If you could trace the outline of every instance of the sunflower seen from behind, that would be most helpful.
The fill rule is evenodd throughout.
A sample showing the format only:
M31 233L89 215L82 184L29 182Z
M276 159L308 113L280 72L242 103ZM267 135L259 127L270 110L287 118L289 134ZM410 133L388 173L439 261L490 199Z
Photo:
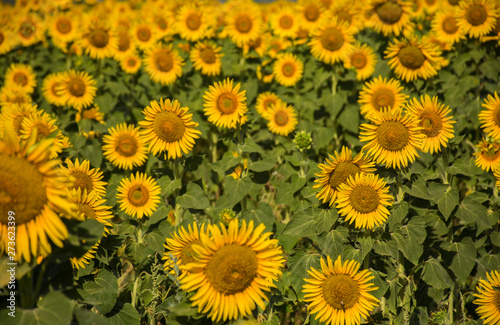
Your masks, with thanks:
M276 80L279 84L288 87L293 86L302 78L303 72L303 62L295 55L291 53L285 53L281 54L278 54L274 63L273 69L273 73Z
M268 120L268 128L271 132L279 135L286 136L295 130L296 125L298 124L297 115L293 107L282 101L278 101L275 105L271 106L271 109L267 112L265 120Z
M120 205L120 210L125 212L127 215L141 219L145 216L149 217L155 212L159 203L161 202L160 197L161 189L156 180L144 173L137 172L135 175L133 174L128 178L122 179L118 188L116 196Z
M482 104L483 109L478 115L479 121L484 132L489 136L496 139L500 139L500 97L495 90L493 97L490 93Z
M457 23L462 32L470 37L475 38L487 35L494 28L497 21L497 17L499 14L499 9L495 7L495 0L461 0L459 3L455 13L455 18L457 19Z
M146 160L147 156L147 146L139 131L139 127L134 127L134 125L127 125L125 122L114 127L108 129L110 135L104 135L103 140L104 144L102 148L104 156L116 167L127 170L142 166Z
M195 69L202 72L202 74L212 76L219 75L221 72L221 59L224 55L224 53L221 53L222 48L214 43L215 42L205 40L205 41L196 43L194 47L190 52L190 59L193 63Z
M375 171L375 164L361 152L354 157L352 151L343 145L340 154L336 151L334 151L334 155L329 155L324 164L319 164L318 167L322 170L314 175L317 177L313 188L316 189L320 189L316 196L322 203L326 203L333 207L336 201L339 191L339 186L347 181L350 176L354 176L358 173L371 173Z
M155 155L165 153L165 157L169 159L174 159L178 158L192 150L195 140L198 139L201 132L196 129L199 123L192 121L192 113L190 113L188 107L180 107L180 103L176 100L165 99L167 100L160 99L160 102L155 101L151 101L149 106L142 111L146 118L138 123L141 128L141 132L144 142L148 144L148 150Z
M80 71L70 70L62 73L60 81L56 87L56 90L60 95L66 104L73 107L78 110L90 106L94 99L96 92L96 82L86 71Z
M361 105L360 109L361 113L365 118L370 119L370 115L378 115L383 108L394 109L400 109L404 106L408 97L403 91L404 89L398 80L392 78L388 80L380 76L370 81L365 83L359 94L360 94L358 101Z
M500 272L495 270L494 270L486 274L487 280L481 279L476 287L477 292L473 295L477 298L472 302L477 305L476 311L485 324L491 324L496 325L500 324L500 276Z
M448 141L454 137L453 125L457 121L452 120L451 111L448 106L438 102L437 96L432 97L426 95L421 97L419 101L416 97L406 105L408 112L416 117L419 125L422 128L421 131L425 136L422 143L421 152L429 152L432 154L441 151L442 147L447 147Z
M177 50L173 48L172 44L166 46L161 44L157 44L149 49L145 53L143 63L146 71L150 76L153 81L158 82L163 85L168 85L174 83L182 74L182 67L184 63Z
M241 124L248 110L246 102L246 90L240 91L241 83L238 83L233 86L234 81L228 78L220 82L215 82L215 84L210 86L203 96L203 103L205 116L207 116L209 122L214 123L217 127L230 128L235 128Z
M386 168L400 168L408 166L409 163L413 162L418 155L417 150L420 149L425 135L421 132L422 128L418 126L418 122L414 116L407 114L403 115L401 109L392 110L384 109L377 115L372 115L370 124L361 124L359 137L361 142L367 142L362 149L377 163L384 163Z
M360 324L362 318L367 319L370 313L379 303L378 299L373 296L370 292L379 289L370 282L374 277L369 270L365 270L359 271L360 265L356 260L345 260L344 263L339 255L334 263L328 255L326 261L322 257L320 261L321 269L317 270L313 267L307 271L308 277L303 280L307 283L303 285L302 290L305 294L304 301L310 304L306 307L310 313L315 315L315 319L326 324L339 325L351 325Z
M278 245L278 239L269 239L271 232L263 233L265 227L263 223L255 227L253 222L239 221L235 219L229 223L228 228L222 224L218 226L209 226L211 237L200 232L201 244L192 246L194 253L194 262L180 267L190 273L180 280L182 289L189 292L196 291L190 298L193 307L198 306L198 312L208 313L212 321L231 320L250 315L257 305L265 311L267 298L265 291L269 292L271 287L275 287L274 281L282 274L281 270L285 262L282 250Z

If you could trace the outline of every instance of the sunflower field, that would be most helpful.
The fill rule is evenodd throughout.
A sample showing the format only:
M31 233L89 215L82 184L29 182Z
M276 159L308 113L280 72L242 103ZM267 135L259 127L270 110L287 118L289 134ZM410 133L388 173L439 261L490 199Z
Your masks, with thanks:
M19 0L13 5L0 3L0 324L42 325L91 324L242 325L343 324L500 324L500 0L303 0L260 3L249 0L137 0L123 1Z

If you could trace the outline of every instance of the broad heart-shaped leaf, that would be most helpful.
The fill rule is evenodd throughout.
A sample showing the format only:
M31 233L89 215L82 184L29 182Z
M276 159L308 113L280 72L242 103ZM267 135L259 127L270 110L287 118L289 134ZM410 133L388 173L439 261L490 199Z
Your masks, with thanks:
M320 270L320 256L317 254L308 254L300 250L296 250L292 252L293 255L289 256L287 263L289 267L290 271L290 279L292 286L297 294L299 301L303 300L304 293L302 292L302 288L305 283L304 278L309 277L307 271L313 266L316 270Z
M82 325L109 325L109 321L104 317L92 311L84 309L76 309L74 312L74 316L77 323L77 324Z
M392 212L388 218L389 229L392 231L395 227L400 227L404 218L407 216L409 210L408 203L405 201L402 202L394 206L394 208Z
M242 218L248 222L251 220L253 220L255 227L262 223L266 226L266 232L273 230L274 221L273 212L271 207L268 203L261 202L256 209L252 210L252 209L249 210L247 209L242 212Z
M444 268L438 260L432 258L426 261L423 269L423 280L428 284L433 287L437 289L444 289L453 287L453 282L448 274Z
M416 265L418 264L418 261L423 252L423 248L421 244L423 243L426 237L425 221L422 217L418 216L413 216L411 220L408 223L408 224L396 230L396 232L391 234L391 237L397 242L399 250L403 252L404 256L411 262Z
M253 161L248 165L248 169L249 169L256 172L270 171L276 164L276 159L270 157L266 157L262 159L261 160Z
M190 209L197 209L201 210L206 208L210 206L210 202L200 186L194 183L188 183L186 193L176 198L176 203L185 208Z
M432 198L432 202L436 203L440 212L447 221L452 212L459 203L459 194L457 189L446 184L433 182L429 184L429 193Z
M242 160L241 156L239 156L235 157L232 152L229 151L224 154L222 158L217 161L208 165L212 168L212 170L221 175L223 175L226 171L235 166Z
M14 317L9 316L8 313L12 311L8 309L3 309L0 313L0 324L25 325L70 325L72 318L72 307L69 299L62 293L54 291L55 292L50 292L38 303L38 307L34 309L21 309L17 306ZM19 299L18 295L15 299Z
M441 247L447 251L456 252L456 254L453 258L451 263L450 268L457 277L461 283L465 283L473 268L476 262L476 249L472 240L470 237L465 237L459 242L452 243L446 242L442 242Z
M230 207L232 207L242 200L246 195L250 192L252 183L250 177L245 177L237 179L233 179L232 177L225 177L225 187L223 196L227 198L228 203Z
M348 237L348 229L341 226L336 227L336 228L325 234L325 233L318 237L317 243L321 249L323 254L329 256L334 260L338 255L342 255L344 249L349 241L347 237Z
M478 227L483 221L488 219L488 209L482 205L483 199L475 198L477 197L467 196L461 203L456 213L456 217L457 217L465 223L470 224L475 222ZM478 228L478 235L481 233Z
M335 222L338 218L338 215L336 209L332 208L334 209L328 209L324 210L318 209L314 210L314 217L315 229L317 234L321 234L323 232L327 232L331 230L331 228Z
M310 236L314 235L319 234L325 231L329 231L339 216L331 210L326 210L314 208L308 208L294 215L291 221L288 223L283 232L283 234L293 235L302 237L306 236Z
M129 303L125 303L116 314L115 314L111 317L109 319L110 324L115 325L136 325L140 323L140 317L138 311Z
M95 306L95 307L101 314L105 314L111 311L116 302L118 294L118 282L116 277L109 271L105 269L101 269L94 281L88 281L83 284L83 289L78 289L78 293L81 295L85 302Z

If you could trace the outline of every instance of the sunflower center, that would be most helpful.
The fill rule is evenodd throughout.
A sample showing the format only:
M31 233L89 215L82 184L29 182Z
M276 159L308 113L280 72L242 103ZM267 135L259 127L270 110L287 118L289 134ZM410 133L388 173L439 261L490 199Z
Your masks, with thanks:
M128 135L124 135L118 139L115 148L116 152L125 157L130 157L136 154L138 147L137 140L132 136Z
M35 165L20 157L0 154L0 224L7 225L8 219L8 211L14 211L16 214L16 225L24 224L32 220L41 213L48 200L45 185L46 181L43 176L37 169Z
M136 207L141 207L145 205L149 200L149 192L145 186L139 184L132 187L130 189L128 193L128 202Z
M394 94L390 89L382 88L377 90L376 90L372 96L372 98L371 102L373 107L379 112L381 108L386 107L393 108L395 104L395 98Z
M98 48L102 48L106 47L109 41L109 37L108 32L104 30L99 28L94 30L93 30L90 34L88 38L89 42L95 47Z
M361 171L358 165L350 162L340 162L335 168L330 175L329 180L329 184L332 189L336 189L340 184L345 183L349 176L354 176Z
M465 14L466 19L471 25L476 26L482 25L486 20L488 16L486 9L483 5L471 5L467 10Z
M37 141L39 141L47 136L51 133L51 131L46 125L42 124L39 124L35 126L35 127L37 131Z
M93 119L97 120L96 110L94 109L87 109L89 110L85 110L82 115L82 119Z
M242 292L251 285L257 275L258 267L258 261L255 252L248 247L235 244L231 244L219 248L214 254L208 264L206 272L207 277L211 285L218 291L224 294L229 295Z
M282 15L284 16L280 17L279 22L280 27L284 29L288 29L292 28L293 24L293 18L288 15Z
M200 57L204 62L208 64L212 64L216 62L216 57L214 51L209 47L204 47L200 52Z
M27 117L23 115L18 115L13 121L14 129L17 135L20 136L21 134L21 128L23 120Z
M344 43L344 37L341 31L334 27L329 27L331 28L326 28L322 33L320 39L320 41L323 47L327 50L331 51L335 51L341 48Z
M178 141L182 139L185 131L185 126L183 121L181 117L174 113L169 111L163 111L156 116L154 120L153 128L157 136L164 141L169 143Z
M56 28L60 33L65 34L69 33L72 29L71 21L69 19L65 18L61 18L57 21L56 26Z
M246 15L240 15L236 18L235 22L235 26L237 30L241 33L248 33L252 28L253 24L251 18Z
M442 128L442 122L440 117L435 113L430 111L423 112L420 118L420 126L424 128L421 132L427 136L428 137L434 137L439 134Z
M458 28L455 18L451 16L450 16L443 20L442 24L442 28L445 33L449 34L453 34L457 32Z
M494 290L493 300L493 304L496 308L499 313L500 311L500 291L496 290Z
M448 3L453 6L459 5L458 4L459 0L448 0Z
M71 94L72 95L76 97L81 97L85 94L86 90L86 86L84 82L80 78L76 78L72 77L68 82L68 90Z
M304 10L304 15L306 19L310 22L315 22L319 17L320 13L316 5L312 4L310 4L306 6Z
M90 193L93 189L93 183L92 178L88 175L82 172L76 171L71 174L75 179L75 180L72 187L68 189L71 189L76 188L74 189L80 188L83 192L83 190L87 190L87 193Z
M201 25L201 17L200 15L196 13L192 13L187 17L186 22L187 27L191 30L194 31L199 29Z
M336 12L336 14L337 17L340 22L346 22L350 25L352 23L352 19L353 19L352 15L345 11L340 11Z
M151 37L151 32L149 28L145 27L142 27L137 30L137 37L140 41L145 42L149 41Z
M164 18L160 17L157 20L157 25L160 30L164 31L168 28L168 24L166 20Z
M356 53L351 56L351 64L357 69L361 69L365 67L367 63L367 59L365 55L362 53Z
M387 150L392 151L399 151L407 145L409 141L409 131L404 125L399 122L393 121L388 121L381 124L377 130L376 136L377 140L381 147Z
M28 82L28 78L24 73L18 72L14 74L13 79L16 84L19 84L23 86L26 86Z
M276 104L276 100L269 98L271 99L268 99L264 100L263 105L263 107L266 111L270 109L272 105L275 105Z
M181 250L180 254L180 258L182 265L186 265L188 264L196 261L194 257L195 252L192 246L197 244L201 244L201 241L202 240L198 239L185 245L183 249Z
M174 61L173 63L173 58L171 54L165 51L161 51L163 52L158 52L155 57L155 61L157 69L163 72L167 72L171 70L173 67Z
M77 203L76 202L77 207L77 211L81 214L87 219L96 219L96 214L94 210L89 204Z
M262 37L259 37L254 40L252 40L247 43L249 47L252 47L250 48L256 49L260 47L262 43Z
M483 155L481 156L487 160L491 161L495 161L500 154L500 150L498 150L494 147L492 148L490 148L485 151L482 152Z
M402 65L409 69L415 70L420 68L424 63L426 59L422 52L418 47L414 46L406 46L399 51L398 56Z
M5 38L4 34L1 30L0 32L0 45L4 42Z
M220 112L224 114L231 114L236 111L238 105L236 97L233 94L229 93L225 93L220 95L217 101L217 106Z
M118 39L118 49L120 52L124 52L128 50L130 47L130 42L129 38L126 33L120 33Z
M289 118L288 114L285 112L280 110L280 111L275 112L274 116L274 120L277 125L280 126L284 126L288 124Z
M398 3L390 1L381 4L375 8L375 12L376 12L379 18L383 23L392 25L393 24L397 23L400 19L403 13L403 11L401 7Z
M135 67L138 61L137 60L133 58L129 58L127 61L128 68L129 67Z
M324 281L322 286L323 296L328 304L337 310L341 310L348 309L356 305L359 300L360 294L358 283L351 277L347 275L329 275Z
M26 38L30 38L35 33L36 29L36 27L34 23L30 21L25 21L20 25L20 29L19 30L22 37Z
M284 76L289 77L293 76L295 73L296 69L294 64L290 62L287 62L283 64L282 68L282 72Z
M368 213L372 212L376 210L379 204L379 197L377 193L377 190L372 187L368 186L359 186L354 188L350 196L350 200L351 204L355 210L361 213Z

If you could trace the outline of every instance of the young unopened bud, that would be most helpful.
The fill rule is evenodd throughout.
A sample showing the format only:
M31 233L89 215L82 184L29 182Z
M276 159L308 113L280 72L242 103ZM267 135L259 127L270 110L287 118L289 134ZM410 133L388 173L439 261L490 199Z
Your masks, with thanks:
M232 219L233 220L235 218L235 214L233 210L229 209L223 209L219 216L220 217L220 221L224 223L226 225L228 225Z
M299 131L296 135L293 141L295 144L298 150L302 151L311 148L312 140L311 134L304 131Z

